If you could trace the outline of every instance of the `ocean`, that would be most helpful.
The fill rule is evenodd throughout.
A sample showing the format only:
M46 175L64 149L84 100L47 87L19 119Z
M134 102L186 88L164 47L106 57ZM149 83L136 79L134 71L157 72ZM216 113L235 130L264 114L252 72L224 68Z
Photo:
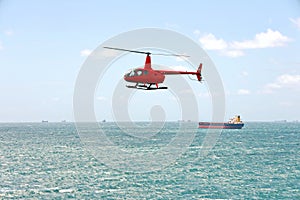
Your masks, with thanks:
M74 123L47 123L0 123L0 199L142 199L300 199L300 123L247 122L242 130L223 130L216 143L206 156L201 156L200 152L207 130L203 129L197 129L197 125L186 128L185 132L196 132L187 148L171 162L159 169L152 160L147 158L148 152L157 151L167 146L177 134L178 122L167 122L162 130L154 134L146 125L138 136L125 133L114 123L107 122L100 125L105 131L109 140L125 152L129 152L128 160L123 160L125 167L121 168L117 165L111 165L117 159L123 156L118 153L113 153L104 157L103 152L97 155L90 151L78 133ZM126 170L126 164L143 164L131 159L130 155L137 155L146 160L145 165L149 171L142 168L134 168L140 171ZM84 129L90 132L96 131L87 125ZM155 167L151 170L152 161ZM100 146L99 151L106 148ZM164 158L170 158L166 154ZM143 138L142 134L148 136Z

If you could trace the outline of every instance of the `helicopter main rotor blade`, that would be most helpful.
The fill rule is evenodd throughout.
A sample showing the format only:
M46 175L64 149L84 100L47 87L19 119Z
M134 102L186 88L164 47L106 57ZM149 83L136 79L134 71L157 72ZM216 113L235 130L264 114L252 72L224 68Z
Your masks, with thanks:
M153 55L168 56L186 57L190 57L191 56L180 54L172 54L156 53L147 52L143 51L131 50L121 48L109 47L103 47L103 48L115 50L124 51L135 53L147 54L148 55L152 54Z
M156 55L165 56L170 56L183 57L190 57L190 56L182 54L170 54L156 53L152 53L152 55Z
M152 53L148 52L141 51L131 50L119 48L109 47L103 47L103 48L116 50L123 51L131 52L136 53L146 54L150 55Z

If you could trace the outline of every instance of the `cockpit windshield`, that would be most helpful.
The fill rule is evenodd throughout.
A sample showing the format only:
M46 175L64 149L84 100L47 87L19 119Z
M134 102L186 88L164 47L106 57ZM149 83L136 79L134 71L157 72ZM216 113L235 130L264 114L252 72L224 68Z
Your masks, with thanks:
M130 70L126 73L126 76L130 77L137 76L141 76L143 74L143 70L139 69L134 69L136 70L132 69Z
M129 70L126 74L126 76L133 77L131 76L135 76L135 73L133 69Z
M135 76L136 74L134 70L132 70L129 74L129 76Z

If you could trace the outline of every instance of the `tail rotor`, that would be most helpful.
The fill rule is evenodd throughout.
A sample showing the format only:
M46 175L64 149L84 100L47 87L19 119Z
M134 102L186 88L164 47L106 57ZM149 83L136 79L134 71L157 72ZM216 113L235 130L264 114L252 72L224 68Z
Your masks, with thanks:
M198 81L202 82L200 81L202 81L202 77L201 73L202 69L202 64L201 62L198 68L196 76L197 76Z

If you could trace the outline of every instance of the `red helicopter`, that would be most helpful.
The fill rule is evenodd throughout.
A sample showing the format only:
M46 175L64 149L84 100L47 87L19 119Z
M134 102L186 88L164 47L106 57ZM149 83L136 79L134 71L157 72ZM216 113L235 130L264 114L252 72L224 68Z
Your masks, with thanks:
M202 63L200 63L198 70L195 72L182 71L164 70L156 70L151 67L151 59L150 55L159 55L170 56L189 57L185 55L171 54L160 54L162 53L155 54L148 52L132 50L125 49L119 48L107 47L103 48L110 49L124 51L135 53L146 54L146 59L145 63L144 68L137 68L133 69L129 72L124 75L124 80L128 82L137 83L133 86L125 85L129 88L142 89L150 90L157 89L167 89L167 87L159 87L158 85L159 83L163 83L165 79L165 75L174 75L187 74L196 75L197 79L201 82L202 78L201 73L202 67ZM152 85L154 85L157 87L152 87Z

